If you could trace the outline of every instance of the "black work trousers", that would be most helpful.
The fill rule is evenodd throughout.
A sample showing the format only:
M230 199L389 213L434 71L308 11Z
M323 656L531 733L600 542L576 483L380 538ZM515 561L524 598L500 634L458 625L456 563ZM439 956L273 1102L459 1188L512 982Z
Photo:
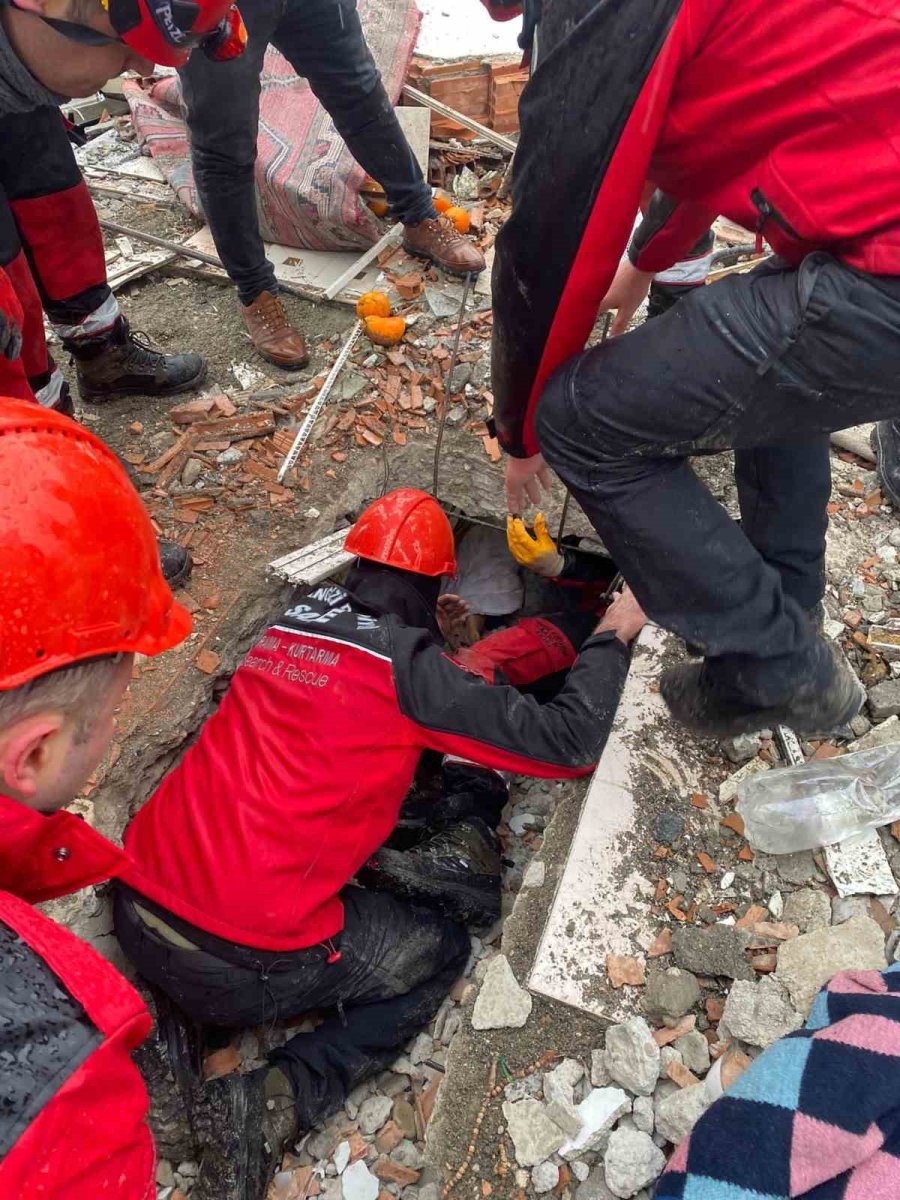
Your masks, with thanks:
M829 432L854 424L900 414L900 277L860 274L825 253L814 253L796 269L776 261L697 290L657 319L571 359L549 380L537 409L538 437L545 456L575 494L650 617L739 673L759 703L778 703L810 660L813 633L802 611L823 597L826 506L830 493ZM691 469L689 456L733 449L742 521L734 523Z
M254 178L259 117L260 74L266 49L271 42L307 81L360 166L384 188L394 218L410 225L434 215L431 191L395 115L363 33L354 0L244 0L240 8L250 36L244 54L226 63L214 63L202 54L193 54L180 72L191 143L194 176L218 254L245 305L264 291L277 291L273 268L266 258L257 215Z
M306 1130L340 1108L347 1094L366 1078L390 1065L406 1042L432 1019L457 978L462 974L471 949L466 929L431 909L413 906L386 894L349 886L344 890L345 926L329 943L300 950L275 953L227 942L191 926L124 888L116 892L115 929L124 950L144 978L164 992L198 1024L235 1028L256 1026L323 1009L338 1010L313 1032L295 1035L270 1056L292 1082L300 1130ZM174 942L141 918L135 903L155 913L195 949Z

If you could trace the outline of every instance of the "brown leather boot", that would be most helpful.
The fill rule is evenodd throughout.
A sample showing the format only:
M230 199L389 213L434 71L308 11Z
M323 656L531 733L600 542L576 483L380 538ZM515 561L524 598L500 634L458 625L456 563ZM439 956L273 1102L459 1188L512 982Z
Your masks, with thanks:
M429 259L449 273L460 275L480 273L485 267L485 260L482 254L467 238L460 234L449 220L442 216L435 218L427 218L416 224L404 226L403 246L410 254Z
M265 290L250 305L241 305L241 313L252 342L257 351L267 360L284 369L293 370L303 368L308 362L308 355L304 338L290 323L282 302L278 296Z

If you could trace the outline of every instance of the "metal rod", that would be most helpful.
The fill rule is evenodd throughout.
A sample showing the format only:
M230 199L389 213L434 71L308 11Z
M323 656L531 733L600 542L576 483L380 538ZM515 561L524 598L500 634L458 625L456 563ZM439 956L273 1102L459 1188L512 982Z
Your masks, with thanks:
M503 149L511 153L515 151L517 143L513 140L485 126L445 104L435 100L427 94L409 85L404 85L402 91L404 96L418 104L422 105L466 128Z
M436 440L434 456L433 473L433 497L438 498L438 488L440 456L453 379L453 372L455 368L463 320L467 301L472 280L472 273L468 272L465 277L463 292L454 333Z
M363 322L358 320L353 327L301 425L292 445L279 470L276 478L279 484L294 465L326 401L335 382L363 328Z

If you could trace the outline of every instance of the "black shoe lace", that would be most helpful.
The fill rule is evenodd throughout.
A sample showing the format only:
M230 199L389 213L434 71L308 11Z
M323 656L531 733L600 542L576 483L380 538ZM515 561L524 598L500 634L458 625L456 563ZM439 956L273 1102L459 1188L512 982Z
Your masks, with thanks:
M155 369L161 360L165 359L165 354L154 346L147 334L141 331L130 329L127 335L125 357L127 364L139 367L146 367Z

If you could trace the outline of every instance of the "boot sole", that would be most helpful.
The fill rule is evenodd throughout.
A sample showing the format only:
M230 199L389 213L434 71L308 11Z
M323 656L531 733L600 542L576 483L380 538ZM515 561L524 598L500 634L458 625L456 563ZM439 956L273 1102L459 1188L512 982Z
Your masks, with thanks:
M474 276L480 275L485 268L487 264L477 270L455 267L446 264L430 252L413 248L404 241L401 246L406 252L416 257L433 263L442 270L452 275L463 278L470 274Z
M309 358L308 354L303 360L296 360L289 362L281 361L254 345L254 348L261 358L280 369L287 371L298 371L304 369L309 363Z
M743 712L711 714L704 718L679 713L677 701L674 707L666 693L666 684L664 675L660 685L660 691L673 717L688 729L699 735L721 738L756 732L777 725L786 725L797 733L807 737L816 736L824 737L842 731L860 711L866 699L865 688L856 680L854 694L833 718L810 717L803 719L789 703L767 708L749 709Z
M86 387L78 380L79 395L82 402L100 404L118 399L126 396L139 395L154 397L177 395L194 389L205 380L208 372L208 365L204 363L203 368L192 378L177 385L154 388L149 388L136 385L128 385L108 390L98 390Z
M360 883L375 890L388 892L403 899L433 908L438 908L447 915L464 922L482 925L492 924L501 915L500 882L498 877L495 894L491 885L476 886L448 881L435 881L431 892L423 887L421 877L405 870L399 863L391 872L390 876L365 868L359 872L357 877ZM455 899L461 903L446 911L441 903L441 899Z

